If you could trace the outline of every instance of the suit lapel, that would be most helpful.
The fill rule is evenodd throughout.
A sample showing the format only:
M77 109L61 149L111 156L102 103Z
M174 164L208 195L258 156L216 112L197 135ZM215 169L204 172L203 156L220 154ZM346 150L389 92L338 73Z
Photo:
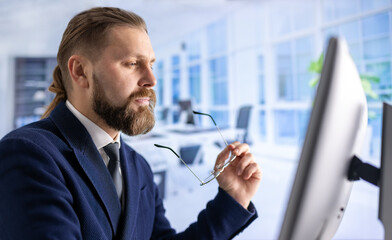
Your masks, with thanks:
M50 116L58 128L73 150L76 156L76 158L84 172L88 177L101 200L111 224L113 232L116 233L121 213L121 206L111 177L98 151L86 129L80 122L68 109L62 101L53 111Z
M136 221L137 211L140 195L140 185L138 173L136 170L135 155L135 151L126 151L127 145L121 140L120 156L121 162L121 166L122 170L125 188L123 194L125 194L124 203L125 207L123 216L120 223L119 230L119 239L128 239L129 237L134 235L135 228L137 224Z
M117 231L118 225L120 219L121 211L121 206L111 177L99 153L96 148L87 147L83 153L75 151L75 153L80 164L93 185L102 201L102 202L106 209L110 219L114 233L118 232Z

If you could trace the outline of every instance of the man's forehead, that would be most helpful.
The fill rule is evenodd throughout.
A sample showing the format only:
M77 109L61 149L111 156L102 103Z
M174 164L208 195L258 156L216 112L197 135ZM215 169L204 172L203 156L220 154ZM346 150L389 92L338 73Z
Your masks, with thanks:
M108 44L106 48L107 50L112 51L119 56L126 57L130 57L145 58L150 60L155 59L155 55L151 45L150 40L147 34L144 29L140 28L126 27L122 26L112 28L108 33Z

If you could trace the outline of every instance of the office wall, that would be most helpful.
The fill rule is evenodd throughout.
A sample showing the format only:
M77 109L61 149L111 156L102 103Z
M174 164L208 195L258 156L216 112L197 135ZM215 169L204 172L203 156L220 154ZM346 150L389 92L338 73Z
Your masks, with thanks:
M0 42L0 66L1 72L0 79L0 90L1 94L0 109L2 116L0 119L0 136L4 135L14 127L13 119L14 105L14 85L15 75L14 68L14 59L17 57L55 57L61 37L63 31L67 23L64 19L69 17L74 10L65 8L58 5L41 5L30 2L23 2L21 3L1 3L3 16L0 28L1 37Z

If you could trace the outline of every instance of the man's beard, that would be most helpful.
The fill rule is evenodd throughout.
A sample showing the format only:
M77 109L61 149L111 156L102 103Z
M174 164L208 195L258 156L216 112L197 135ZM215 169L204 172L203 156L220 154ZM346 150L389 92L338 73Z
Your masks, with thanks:
M106 97L103 89L99 82L98 78L93 74L94 85L93 94L93 109L99 117L100 117L105 121L107 125L128 135L132 136L149 133L155 124L154 109L156 101L156 96L154 90L143 88L140 90L131 94L124 105L118 107L111 104ZM143 97L150 97L150 102L149 106L139 106L137 111L133 109L131 105L136 99Z

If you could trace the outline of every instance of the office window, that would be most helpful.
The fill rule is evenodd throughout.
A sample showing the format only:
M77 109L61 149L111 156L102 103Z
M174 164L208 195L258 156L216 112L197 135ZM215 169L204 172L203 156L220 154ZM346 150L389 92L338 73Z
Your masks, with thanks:
M278 91L277 95L278 99L284 100L288 101L293 100L293 90L294 90L292 85L293 81L292 70L292 56L290 43L281 43L277 45L275 49L277 54L276 61L277 63L278 85L277 89Z
M180 96L180 58L178 55L174 55L171 60L172 60L172 102L174 104L178 104Z
M196 31L188 36L186 43L186 52L188 60L188 72L189 86L188 91L193 103L197 104L201 104L201 35L200 31Z
M271 22L273 22L273 26L270 30L273 37L280 37L284 36L289 35L297 31L301 31L311 29L315 23L314 18L315 20L315 1L309 1L305 0L303 1L297 0L295 1L287 1L282 5L282 1L278 1L272 2L272 7L269 12L270 14Z
M380 108L369 108L369 112L371 112L374 116L369 119L368 122L368 126L370 127L372 136L371 135L369 150L369 154L379 159L380 155L381 145L382 122L382 109ZM367 143L365 142L364 144L369 144L369 142Z
M299 137L299 143L297 143L301 146L305 138L306 133L308 125L310 119L311 109L306 109L308 110L299 110L298 113L299 125L298 123L299 133L298 139Z
M356 20L357 21L353 21L340 25L339 28L340 35L344 36L347 42L350 52L351 55L357 66L358 67L360 66L361 60L361 49L360 38L361 40L360 31L360 21Z
M309 73L308 69L310 62L314 59L313 50L313 37L303 37L305 38L300 38L293 41L281 43L277 44L275 48L276 52L276 62L278 78L277 94L278 100L291 101L300 101L309 100L313 90L309 85L310 80L312 79L312 75Z
M390 29L389 18L389 13L383 13L381 14L375 15L362 20L362 27L364 42L364 59L368 60L382 57L386 57L390 56L390 37L389 33Z
M282 6L277 3L276 2L276 6L272 7L270 15L272 20L270 21L274 23L274 27L272 28L271 29L271 35L276 37L291 33L291 27L290 8L288 7L282 8Z
M260 104L265 104L265 65L264 58L263 56L259 56L258 59L258 74L259 92L259 99L258 99Z
M192 33L188 38L186 42L186 50L188 58L188 61L191 62L195 61L200 60L201 56L201 36L199 32L194 32L196 33Z
M164 103L164 66L163 61L158 61L156 64L155 72L155 76L157 80L156 90L157 100L157 104L158 106L162 106Z
M228 44L227 41L227 23L226 18L224 18L207 26L207 45L208 55L211 56L218 54L226 53Z
M363 12L367 11L381 8L386 7L391 4L391 1L389 0L361 0L361 8Z
M310 112L306 110L275 110L274 114L275 120L275 139L276 143L280 144L301 145L304 139L309 118Z
M315 10L314 12L315 6L315 1L308 1L306 0L301 2L305 4L298 4L294 0L292 4L296 7L292 8L294 21L292 21L293 27L293 31L299 31L312 28L313 27L315 23L314 18L315 20Z
M380 83L372 83L373 88L381 97L380 101L391 100L391 94L392 85L391 78L391 65L390 24L390 13L385 12L362 19L363 47L365 67L364 71L368 74L380 77ZM369 99L369 101L376 101L372 99Z
M365 59L373 59L379 57L386 57L390 55L390 48L389 46L390 42L388 37L383 37L385 38L381 38L364 42L364 55ZM385 47L387 48L382 48Z
M275 113L275 120L276 124L275 131L275 139L277 143L287 144L288 143L294 143L298 134L297 127L295 121L296 112L292 110L276 110Z
M201 103L201 69L200 65L193 65L195 66L191 66L188 68L189 78L189 94L194 103L199 104Z
M385 62L372 63L366 64L366 65L365 69L367 73L371 75L377 76L381 79L379 84L373 84L374 88L379 95L381 99L379 100L386 101L391 100L391 92L392 88L391 75L391 64L389 60Z
M267 133L266 120L266 112L264 110L260 110L262 111L259 111L259 133L260 139L261 141L265 141L267 137Z
M308 70L310 62L313 60L314 56L312 52L314 48L313 45L313 37L306 37L305 38L301 38L294 41L294 46L295 56L294 60L295 62L294 77L294 81L296 85L295 90L297 91L294 96L295 96L295 100L310 100L311 94L314 90L309 85L310 81L313 77Z
M224 56L222 57L216 58L209 61L209 70L211 82L211 95L212 105L227 105L228 103L228 81L227 62L227 58L228 57Z
M54 68L57 64L56 58L34 58L30 57L26 58L15 58L15 94L14 117L14 127L17 128L35 121L39 120L41 116L45 111L47 106L51 101L55 95L50 92L47 89L52 81L52 73Z
M341 0L324 0L323 3L322 10L323 8L323 21L328 22L355 15L359 13L360 11L360 1L358 0L343 1Z
M223 18L207 26L206 32L207 54L207 61L208 83L206 91L208 91L209 99L210 112L219 126L229 126L229 122L228 97L228 59L227 55L228 45L228 35L227 30L228 26L226 18ZM203 119L203 123L212 124L207 119Z
M225 110L212 110L211 112L210 110L211 117L212 115L216 123L220 128L224 128L229 126L229 112ZM214 126L212 122L212 121L209 120L210 124L209 124L211 127Z

